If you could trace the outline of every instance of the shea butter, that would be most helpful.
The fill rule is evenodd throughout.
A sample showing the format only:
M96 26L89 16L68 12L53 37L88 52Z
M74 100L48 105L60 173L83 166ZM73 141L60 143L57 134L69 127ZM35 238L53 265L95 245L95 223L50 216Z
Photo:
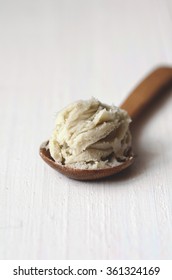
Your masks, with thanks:
M84 101L83 100L72 103L58 113L55 124L55 128L49 140L49 147L50 154L54 161L60 164L79 169L99 169L112 167L120 164L128 159L129 155L131 155L131 135L129 127L131 120L127 112L113 105L111 106L102 103L93 97L92 99Z

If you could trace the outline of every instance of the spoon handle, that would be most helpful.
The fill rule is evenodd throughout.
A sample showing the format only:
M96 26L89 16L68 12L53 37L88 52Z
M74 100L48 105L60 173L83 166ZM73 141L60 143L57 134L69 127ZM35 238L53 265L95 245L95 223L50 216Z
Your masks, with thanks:
M151 101L164 87L172 84L172 68L168 67L160 67L155 70L148 75L131 93L122 104L120 107L126 110L132 119L133 119L138 116L145 107Z

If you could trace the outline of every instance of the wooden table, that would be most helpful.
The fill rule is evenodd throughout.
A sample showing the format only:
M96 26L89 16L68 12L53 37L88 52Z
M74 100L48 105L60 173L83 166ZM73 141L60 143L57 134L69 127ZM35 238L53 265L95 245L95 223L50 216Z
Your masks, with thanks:
M92 95L105 103L119 105L139 81L151 70L159 65L172 65L172 0L128 0L124 1L114 0L56 0L4 1L0 0L0 145L1 149L0 166L0 259L172 259L172 102L172 93L166 94L147 112L138 121L132 134L138 145L136 162L131 168L115 177L97 182L82 182L71 180L56 172L44 163L38 155L39 145L50 136L54 126L56 112L71 102L80 99L89 99Z

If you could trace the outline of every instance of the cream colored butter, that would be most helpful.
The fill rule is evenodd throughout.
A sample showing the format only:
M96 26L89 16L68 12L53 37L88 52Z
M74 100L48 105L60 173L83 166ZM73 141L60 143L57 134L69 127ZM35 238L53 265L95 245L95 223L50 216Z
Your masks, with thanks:
M68 106L57 114L56 125L52 135L49 141L49 148L52 158L57 162L71 167L85 169L91 169L104 168L121 164L121 161L125 161L127 159L128 151L131 150L131 134L129 130L129 124L131 120L126 111L114 106L108 106L93 98L91 100L85 101L78 101Z

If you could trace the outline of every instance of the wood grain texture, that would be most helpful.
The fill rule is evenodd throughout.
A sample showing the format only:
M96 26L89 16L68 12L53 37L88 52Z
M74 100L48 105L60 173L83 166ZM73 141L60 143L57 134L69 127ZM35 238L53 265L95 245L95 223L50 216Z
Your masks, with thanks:
M171 127L172 117L172 92L166 93L140 118L133 128L133 135L138 157L135 164L118 176L97 182L78 182L67 178L48 167L39 157L39 146L52 132L57 111L76 99L87 99L93 96L106 103L120 105L127 95L146 74L158 65L172 65L172 5L170 0L121 1L115 0L62 1L58 0L0 1L0 145L1 149L0 172L0 259L172 259L172 131Z

